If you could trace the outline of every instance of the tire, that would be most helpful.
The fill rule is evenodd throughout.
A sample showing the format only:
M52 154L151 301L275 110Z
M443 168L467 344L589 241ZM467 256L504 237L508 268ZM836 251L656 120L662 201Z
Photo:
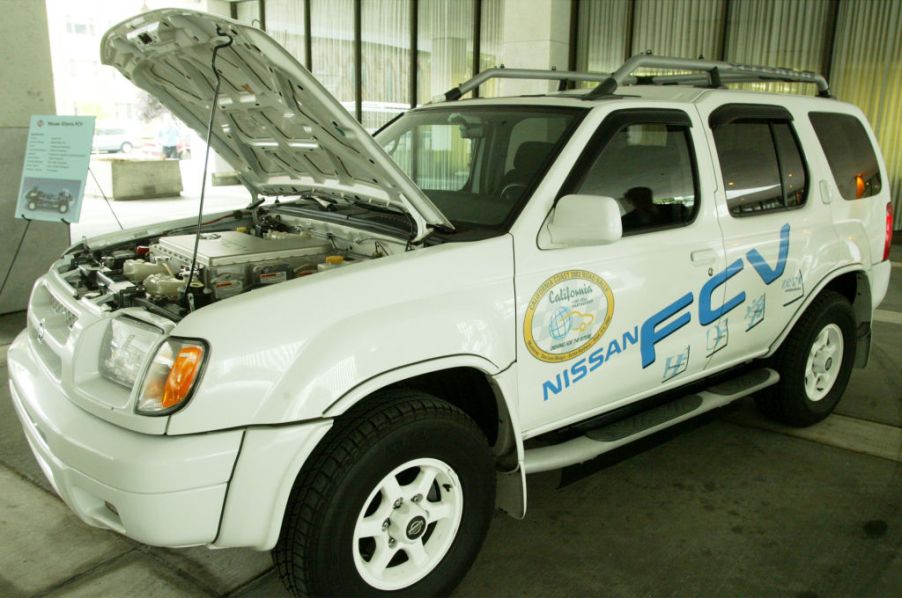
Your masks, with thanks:
M424 393L397 390L379 395L343 415L307 461L292 489L278 542L271 554L285 588L296 596L446 595L453 590L469 569L484 540L494 509L495 481L492 455L485 437L471 418L450 404Z
M37 208L37 203L33 200L32 200L27 203L27 207L29 211L35 211Z
M123 142L120 146L119 151L122 153L128 153L132 151L133 147L133 145L129 142Z
M69 210L69 203L64 201L58 205L58 210L59 212L64 214L68 212Z
M796 324L779 350L771 359L770 365L780 374L781 379L777 384L759 392L755 398L759 410L768 418L801 428L822 421L833 411L844 393L850 377L856 350L855 338L856 322L849 300L834 291L824 291L809 307Z

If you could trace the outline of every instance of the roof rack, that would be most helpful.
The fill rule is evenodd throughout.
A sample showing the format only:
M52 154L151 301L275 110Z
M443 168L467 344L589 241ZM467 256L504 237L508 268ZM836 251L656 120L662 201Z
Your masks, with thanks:
M632 56L614 74L532 69L507 69L502 66L483 71L465 82L434 98L433 101L454 101L491 79L556 80L562 83L560 90L564 89L563 83L570 81L588 81L601 83L585 95L585 99L593 99L611 95L622 85L690 85L720 88L726 83L781 81L811 83L817 86L819 97L831 97L826 79L818 73L785 68L749 65L716 61L660 56L645 53ZM633 76L633 72L640 68L699 71L694 74Z
M801 71L785 68L749 65L699 59L695 60L675 57L655 56L649 53L634 55L629 59L607 79L585 96L590 99L611 95L620 85L677 85L705 85L716 88L723 87L724 83L772 81L812 83L817 86L819 97L831 97L827 81L822 75L808 71ZM632 73L639 68L703 71L699 74L654 76L633 76Z
M506 68L502 66L483 71L465 82L434 98L433 101L455 101L467 93L476 89L481 85L489 80L502 78L528 80L555 80L563 82L575 81L603 82L611 78L612 74L606 73L595 73L570 71Z

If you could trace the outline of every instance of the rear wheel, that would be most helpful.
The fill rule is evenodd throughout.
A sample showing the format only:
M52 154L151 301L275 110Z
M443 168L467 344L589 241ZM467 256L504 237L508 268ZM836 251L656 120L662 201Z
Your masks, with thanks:
M294 486L277 546L272 554L285 587L296 595L432 595L449 593L466 573L480 548L494 510L494 467L488 443L475 422L455 407L430 395L399 390L373 399L343 416L311 457Z
M832 291L825 291L812 304L799 320L782 346L772 359L772 365L782 376L779 383L760 392L756 398L757 406L768 417L794 426L808 426L823 420L834 410L847 386L854 360L855 348L855 319L851 306L845 297Z

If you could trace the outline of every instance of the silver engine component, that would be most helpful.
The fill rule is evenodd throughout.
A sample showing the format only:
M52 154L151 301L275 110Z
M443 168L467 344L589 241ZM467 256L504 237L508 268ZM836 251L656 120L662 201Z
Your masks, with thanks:
M255 286L275 283L294 278L295 274L315 267L330 252L331 246L323 241L298 236L291 238L267 239L236 231L202 233L198 245L197 264L201 281L212 290L216 299L223 299L238 294ZM173 272L190 268L195 240L195 235L182 235L161 238L157 244L151 246L150 255L158 263L167 262Z
M137 284L142 283L146 278L152 274L162 274L167 273L163 265L151 263L140 259L127 259L123 265L123 275L131 282Z
M167 299L173 301L177 299L186 286L187 280L180 279L168 274L162 273L154 273L146 277L143 284L148 294L155 299Z

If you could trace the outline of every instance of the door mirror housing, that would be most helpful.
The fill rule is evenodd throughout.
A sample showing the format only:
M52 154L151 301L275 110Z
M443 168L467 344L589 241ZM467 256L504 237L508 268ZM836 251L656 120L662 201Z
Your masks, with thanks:
M611 197L579 194L571 194L560 198L552 212L547 225L550 239L555 245L578 246L592 246L608 244L619 240L622 236L622 227L619 203Z

